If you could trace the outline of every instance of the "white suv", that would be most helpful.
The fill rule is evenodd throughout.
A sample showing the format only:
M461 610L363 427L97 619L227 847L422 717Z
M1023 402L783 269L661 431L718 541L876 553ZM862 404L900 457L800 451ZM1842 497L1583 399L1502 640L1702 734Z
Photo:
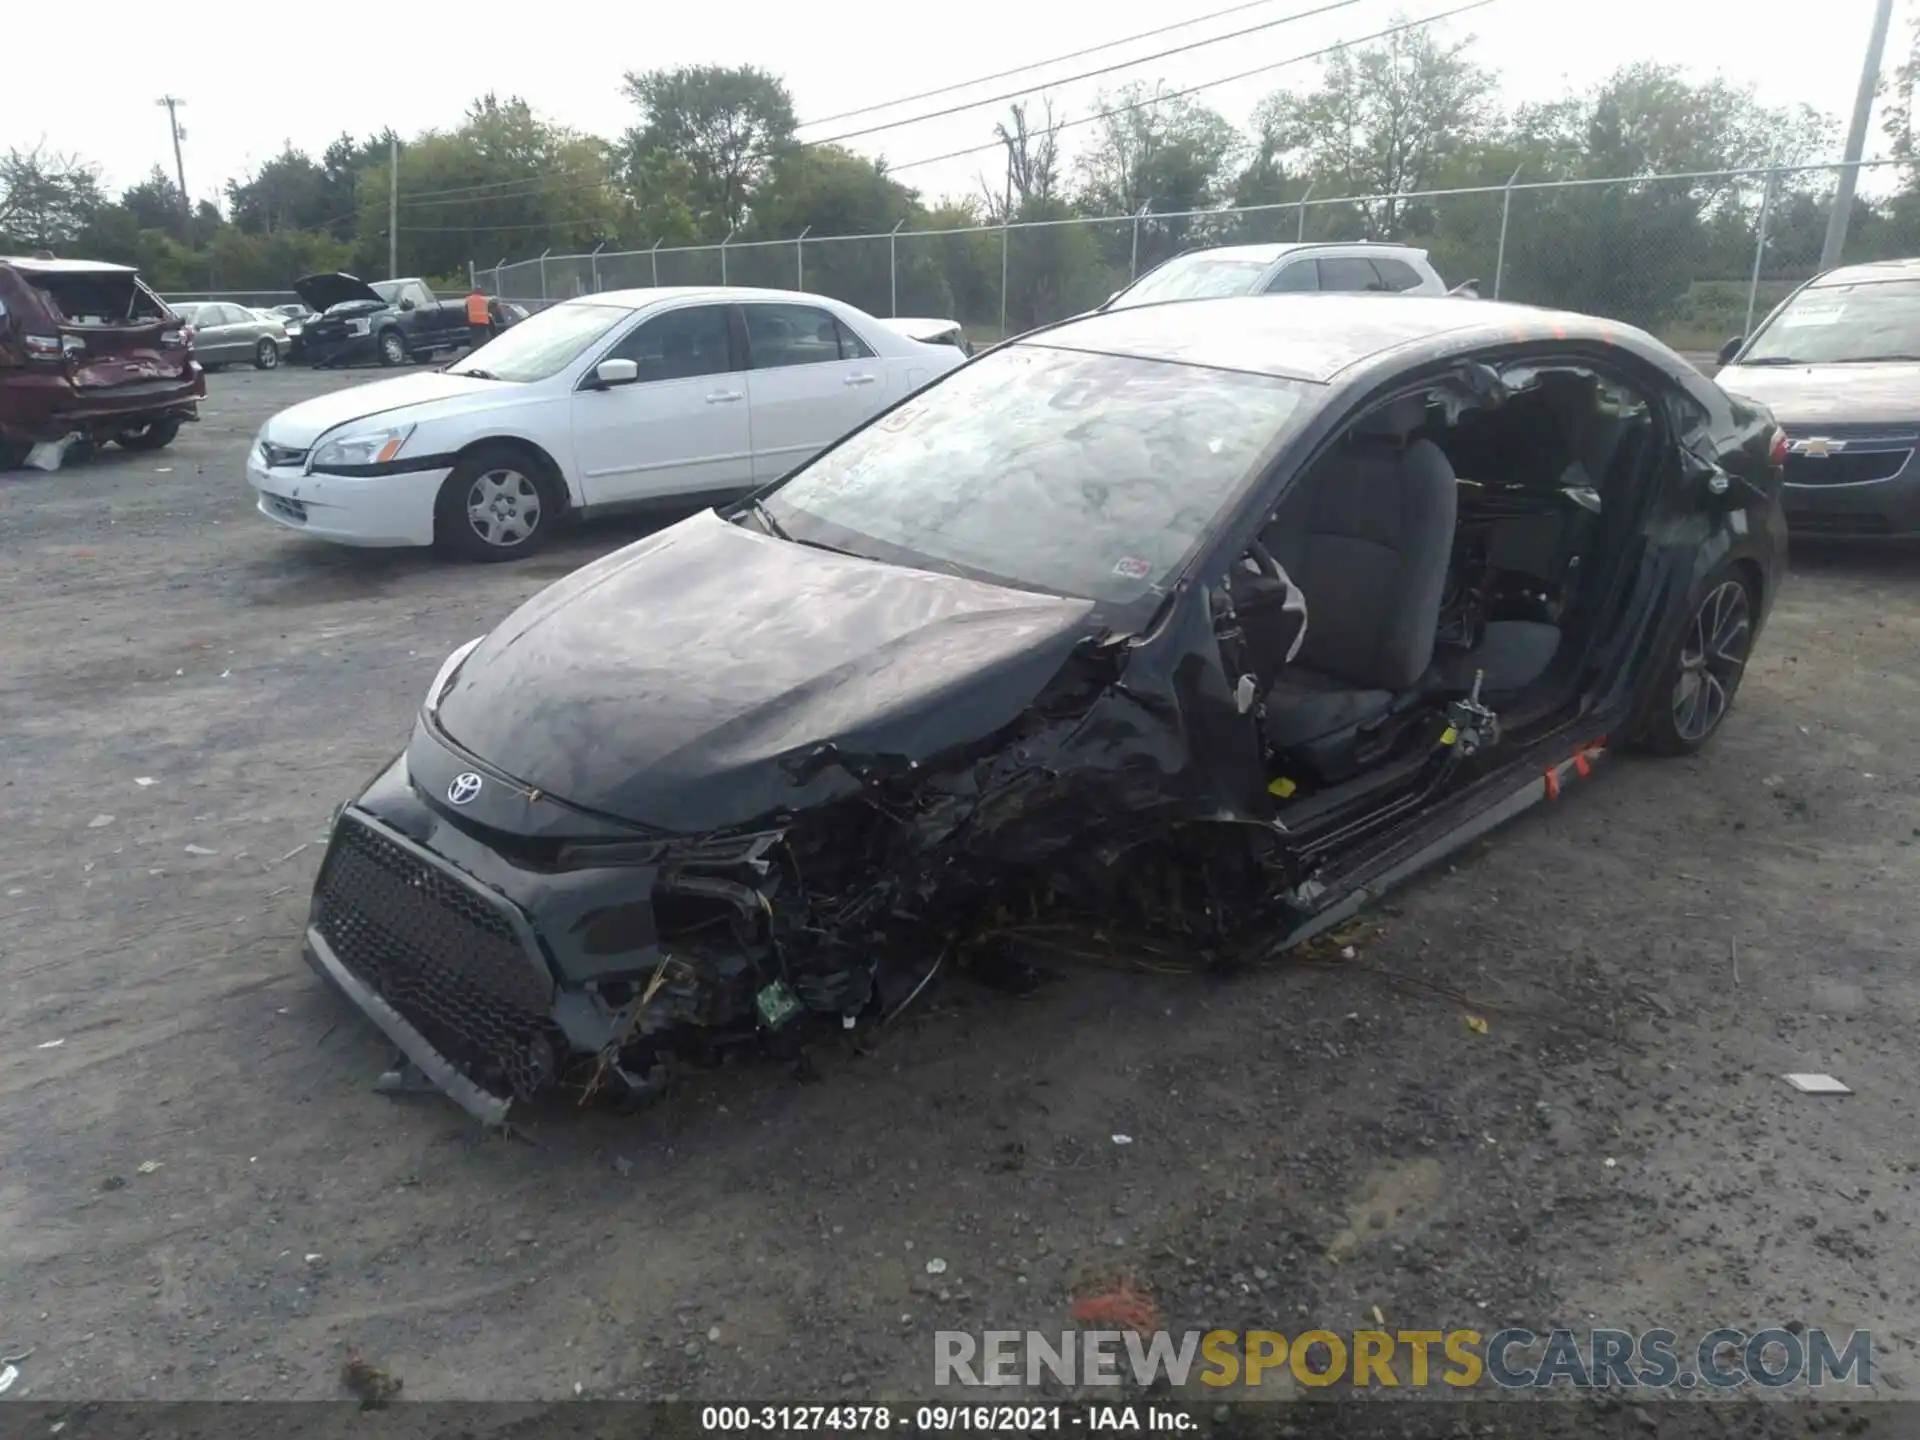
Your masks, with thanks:
M1369 242L1303 242L1221 247L1191 251L1168 260L1107 300L1103 310L1174 300L1251 294L1325 291L1477 296L1477 282L1470 281L1450 291L1433 267L1424 248Z

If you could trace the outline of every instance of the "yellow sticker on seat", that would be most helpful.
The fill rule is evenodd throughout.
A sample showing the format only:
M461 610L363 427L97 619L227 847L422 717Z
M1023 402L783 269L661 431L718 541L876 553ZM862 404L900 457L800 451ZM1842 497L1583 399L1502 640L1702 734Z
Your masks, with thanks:
M1288 798L1296 791L1297 787L1295 782L1285 777L1280 777L1272 781L1268 787L1271 794L1280 798Z

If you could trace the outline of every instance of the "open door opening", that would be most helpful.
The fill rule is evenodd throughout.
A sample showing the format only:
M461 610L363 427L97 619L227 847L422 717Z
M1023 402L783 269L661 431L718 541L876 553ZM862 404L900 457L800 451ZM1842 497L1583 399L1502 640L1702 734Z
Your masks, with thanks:
M1349 834L1402 812L1558 722L1578 698L1586 657L1602 634L1611 578L1630 547L1658 447L1660 420L1642 395L1586 367L1567 363L1507 370L1491 393L1468 399L1449 386L1401 396L1362 414L1291 488L1227 581L1251 679L1245 682L1279 819L1296 835Z

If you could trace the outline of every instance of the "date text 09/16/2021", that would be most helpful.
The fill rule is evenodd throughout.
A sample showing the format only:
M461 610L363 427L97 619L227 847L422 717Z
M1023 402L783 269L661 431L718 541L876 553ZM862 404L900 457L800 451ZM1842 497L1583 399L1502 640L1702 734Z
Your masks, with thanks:
M1141 1431L1180 1432L1194 1429L1198 1421L1177 1408L1118 1404L1070 1406L1052 1405L923 1405L912 1408L883 1405L705 1405L699 1414L703 1432L916 1432L936 1434L967 1432L1006 1433Z

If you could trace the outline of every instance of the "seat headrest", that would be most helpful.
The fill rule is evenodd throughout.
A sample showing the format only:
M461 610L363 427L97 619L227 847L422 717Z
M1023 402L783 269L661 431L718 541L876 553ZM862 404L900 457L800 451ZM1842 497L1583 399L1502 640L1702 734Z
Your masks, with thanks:
M1403 440L1415 432L1426 422L1427 404L1424 395L1414 394L1401 397L1362 416L1355 424L1351 432L1355 437L1382 437Z

